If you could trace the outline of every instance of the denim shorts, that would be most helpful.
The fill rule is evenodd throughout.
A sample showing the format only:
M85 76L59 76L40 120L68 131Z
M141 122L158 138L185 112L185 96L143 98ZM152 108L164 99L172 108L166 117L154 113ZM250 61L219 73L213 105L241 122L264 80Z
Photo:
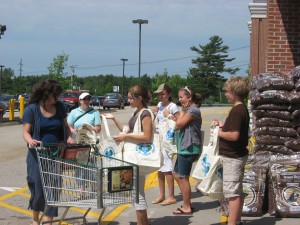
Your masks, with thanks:
M177 158L175 163L174 170L173 170L179 177L184 178L188 178L190 175L192 167L193 162L196 160L199 155L197 154L187 155L177 154Z

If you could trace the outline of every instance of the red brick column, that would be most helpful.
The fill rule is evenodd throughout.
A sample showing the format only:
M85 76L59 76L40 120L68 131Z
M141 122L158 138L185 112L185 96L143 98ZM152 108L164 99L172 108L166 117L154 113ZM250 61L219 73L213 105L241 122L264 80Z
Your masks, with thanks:
M285 72L290 70L294 67L300 64L300 0L268 0L268 10L267 14L268 24L268 34L267 61L267 66L266 71L272 71Z

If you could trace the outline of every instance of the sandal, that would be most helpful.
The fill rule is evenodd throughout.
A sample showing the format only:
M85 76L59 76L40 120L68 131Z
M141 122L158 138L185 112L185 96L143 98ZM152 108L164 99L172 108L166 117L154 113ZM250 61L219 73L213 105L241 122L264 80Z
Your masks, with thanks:
M177 208L176 211L173 212L173 215L191 215L194 213L192 212L184 212L181 208Z

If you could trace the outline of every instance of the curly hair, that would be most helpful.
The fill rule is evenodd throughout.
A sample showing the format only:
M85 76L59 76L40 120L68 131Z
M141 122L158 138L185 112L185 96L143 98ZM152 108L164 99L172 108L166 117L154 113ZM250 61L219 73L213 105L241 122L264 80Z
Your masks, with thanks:
M223 89L231 92L236 96L242 100L246 99L248 97L249 91L249 87L248 83L246 79L242 77L230 77L225 83Z
M45 102L49 97L51 95L56 98L56 97L60 96L62 92L62 88L58 81L52 79L48 79L34 85L33 89L33 93L32 93L30 98L29 103L38 103L41 101Z
M132 97L136 98L140 96L142 97L142 103L144 107L147 107L149 104L151 98L151 94L146 87L145 87L141 85L136 85L132 87L131 87L128 92L129 93L130 93Z

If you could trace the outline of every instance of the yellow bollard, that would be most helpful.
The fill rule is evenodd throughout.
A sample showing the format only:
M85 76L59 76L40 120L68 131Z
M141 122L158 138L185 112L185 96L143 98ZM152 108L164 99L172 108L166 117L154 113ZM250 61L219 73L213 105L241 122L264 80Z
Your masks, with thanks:
M222 225L223 224L227 224L228 222L228 216L224 214L222 214L221 217L220 221Z
M14 120L14 99L10 99L9 104L9 120L12 121Z
M20 116L19 116L21 120L23 115L25 103L25 99L22 95L22 97L20 97L19 102L19 110Z

